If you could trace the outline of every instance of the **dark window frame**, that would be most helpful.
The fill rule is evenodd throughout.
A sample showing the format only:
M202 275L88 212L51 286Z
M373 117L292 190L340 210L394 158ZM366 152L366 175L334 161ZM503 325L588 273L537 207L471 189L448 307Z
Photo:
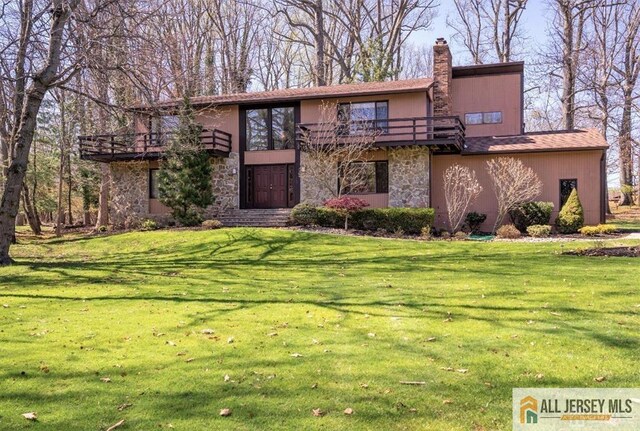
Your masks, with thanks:
M285 104L275 104L265 105L247 106L242 108L243 126L241 133L244 137L244 151L258 152L263 151L271 151L290 150L295 149L297 121L298 115L299 105L294 103L289 103ZM284 148L278 149L274 148L273 131L273 110L281 108L293 108L293 140L290 148ZM249 145L247 129L248 124L247 117L247 111L261 110L266 108L267 112L267 149L251 149Z
M388 165L388 160L372 160L366 161L356 161L351 163L367 163L375 165L375 190L371 192L360 192L352 193L349 191L345 191L345 195L361 195L384 194L389 194ZM338 170L338 189L340 189L340 173ZM337 169L340 170L341 166Z
M374 105L374 110L376 117L373 121L377 124L374 126L384 134L388 133L389 109L389 99L381 99L381 100L346 102L341 102L337 104L337 120L340 125L340 134L346 135L350 134L350 128L346 127L351 120L351 108L353 105L373 103ZM386 118L378 118L378 104L382 104L386 104ZM348 107L348 118L340 118L346 112L343 107ZM379 126L380 122L384 124L384 126Z
M558 210L562 209L562 208L568 199L570 195L572 190L574 189L578 190L578 179L576 178L561 178L559 181L559 205L560 203ZM573 183L573 187L569 193L567 195L563 203L563 182L571 182Z
M151 199L159 199L159 189L157 194L156 196L153 189L153 185L152 178L153 172L158 172L159 174L159 168L149 168L148 177L148 198ZM159 178L157 178L156 181L159 181Z

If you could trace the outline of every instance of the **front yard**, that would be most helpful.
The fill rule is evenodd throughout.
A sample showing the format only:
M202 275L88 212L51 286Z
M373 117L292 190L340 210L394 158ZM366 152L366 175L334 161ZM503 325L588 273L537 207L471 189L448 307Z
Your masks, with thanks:
M305 430L511 430L511 391L513 387L636 387L640 385L640 293L638 289L639 259L562 256L560 251L589 243L520 243L426 242L337 236L279 230L224 229L215 231L165 231L118 234L104 237L34 240L24 239L12 250L19 264L0 270L0 429L75 430L103 430L123 419L120 430L164 429ZM20 414L35 411L39 421L27 421ZM232 409L229 418L218 415L222 408ZM324 415L316 418L311 410L320 408ZM425 382L407 386L400 381Z

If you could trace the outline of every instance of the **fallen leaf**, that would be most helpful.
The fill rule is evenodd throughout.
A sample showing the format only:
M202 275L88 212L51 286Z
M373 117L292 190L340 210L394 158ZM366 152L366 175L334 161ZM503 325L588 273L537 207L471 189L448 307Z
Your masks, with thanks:
M130 403L124 403L117 407L118 412L119 411L122 411L132 406L132 404Z
M231 379L229 375L225 375L224 377L224 381L227 382L231 380L229 379Z
M368 337L372 338L376 337L376 334L374 333L368 333Z
M318 385L318 383L314 383L311 387L311 389L317 389Z
M291 356L296 358L303 357L303 355L299 353L294 353L289 356Z
M321 408L317 408L312 410L313 416L317 417L321 417L325 415L325 412L320 409Z
M111 379L107 377L102 377L100 380L105 383L110 383L111 381Z
M468 372L468 369L458 369L456 370L458 373L465 374Z
M400 381L400 384L407 385L424 385L427 383L423 381Z
M453 401L448 399L444 399L446 400L443 400L443 404L446 405L454 404L453 403Z
M370 386L369 385L365 383L361 383L360 386L361 388L366 389Z
M185 362L189 363L195 360L195 358L189 358L185 360Z
M599 376L593 379L593 380L597 382L603 382L607 379L606 378L605 376Z
M23 417L28 420L35 421L37 420L37 416L36 412L30 412L22 414Z
M272 337L274 337L278 335L278 333L276 332L271 332L273 333L268 333L267 336Z
M441 370L448 371L453 371L455 370L451 367L441 367Z
M553 315L554 316L561 316L561 314L556 312L550 312L549 314Z
M112 431L121 426L126 422L124 421L126 420L122 419L107 429L106 431Z
M9 308L9 304L3 304L3 308Z
M234 337L230 337L227 339L227 343L230 344L234 342Z
M433 342L436 341L436 337L430 337L426 340L429 342Z
M201 332L202 334L209 335L214 334L214 330L213 329L205 328L206 329L202 329Z
M346 408L343 413L346 415L352 415L354 412L355 411L351 408Z
M166 341L166 344L170 346L176 346L177 344L175 342L171 341Z
M222 410L221 408L219 415L225 417L230 416L232 412L231 413L231 409L227 408L223 408Z
M540 380L544 378L544 374L543 373L539 373L535 375L536 379Z
M183 351L179 352L175 355L178 356L185 356L187 352Z

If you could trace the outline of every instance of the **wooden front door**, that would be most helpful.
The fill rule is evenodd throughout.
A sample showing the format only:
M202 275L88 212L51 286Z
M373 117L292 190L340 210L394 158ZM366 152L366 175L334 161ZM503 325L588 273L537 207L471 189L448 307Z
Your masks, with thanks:
M287 193L288 188L287 177L287 165L257 165L252 167L253 171L253 208L285 208L288 206Z

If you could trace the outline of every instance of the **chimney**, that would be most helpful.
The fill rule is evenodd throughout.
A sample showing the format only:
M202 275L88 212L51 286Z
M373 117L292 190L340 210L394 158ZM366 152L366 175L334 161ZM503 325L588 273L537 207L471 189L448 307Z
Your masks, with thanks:
M433 78L434 82L433 89L433 116L446 116L451 115L452 110L450 93L452 80L452 56L447 41L443 38L438 38L433 48L434 61L433 64Z

